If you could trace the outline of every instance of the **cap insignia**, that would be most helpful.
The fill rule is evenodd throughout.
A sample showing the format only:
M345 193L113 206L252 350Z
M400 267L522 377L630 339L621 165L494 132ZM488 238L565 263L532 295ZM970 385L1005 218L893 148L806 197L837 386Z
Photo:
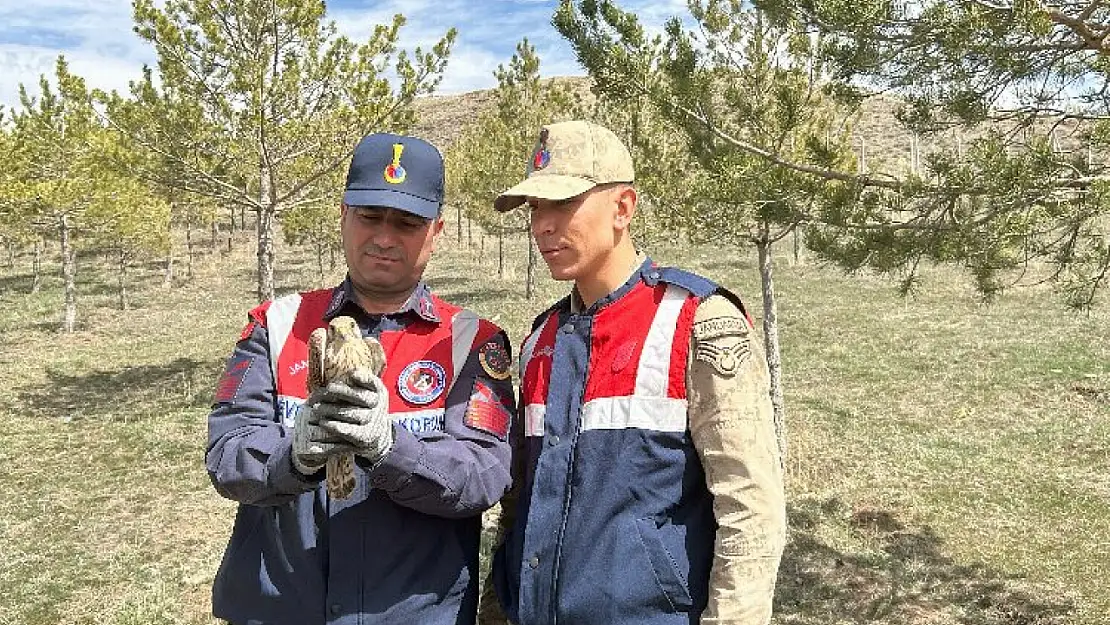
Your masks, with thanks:
M400 163L401 155L405 145L396 142L393 146L393 159L390 165L388 165L384 171L384 179L391 184L399 184L403 183L407 175L407 171Z
M548 129L545 128L540 131L539 144L534 154L532 163L533 169L537 170L542 169L548 165L550 160L550 154L547 149Z

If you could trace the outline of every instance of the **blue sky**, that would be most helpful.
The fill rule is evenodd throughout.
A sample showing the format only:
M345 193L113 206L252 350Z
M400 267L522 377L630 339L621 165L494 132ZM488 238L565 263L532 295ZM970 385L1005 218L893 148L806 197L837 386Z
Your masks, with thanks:
M545 76L582 74L570 48L549 23L557 0L334 0L328 3L328 14L345 34L359 41L366 39L376 23L388 23L396 12L404 14L409 21L401 32L401 44L407 48L432 45L452 25L460 32L439 92L454 93L494 86L493 69L510 58L517 42L525 36L534 44L541 58L541 71ZM0 103L8 107L18 104L18 85L23 82L34 94L41 74L51 75L56 57L64 53L72 70L86 79L91 87L125 90L128 81L137 77L143 63L154 64L153 49L132 32L130 0L0 0ZM621 7L637 12L646 26L658 30L669 16L685 13L685 0L622 0Z

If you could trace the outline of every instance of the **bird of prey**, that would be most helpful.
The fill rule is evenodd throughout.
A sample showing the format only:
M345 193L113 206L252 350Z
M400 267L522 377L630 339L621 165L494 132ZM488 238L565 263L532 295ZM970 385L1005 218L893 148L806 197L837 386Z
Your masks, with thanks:
M307 377L309 393L333 382L352 383L349 376L353 370L361 368L368 369L376 375L380 375L386 360L384 349L378 341L371 337L363 337L355 320L347 316L340 316L331 320L327 327L313 330L308 342L309 352ZM349 453L329 457L326 468L326 484L329 497L347 499L354 491L356 484L354 455ZM380 401L389 401L384 396Z

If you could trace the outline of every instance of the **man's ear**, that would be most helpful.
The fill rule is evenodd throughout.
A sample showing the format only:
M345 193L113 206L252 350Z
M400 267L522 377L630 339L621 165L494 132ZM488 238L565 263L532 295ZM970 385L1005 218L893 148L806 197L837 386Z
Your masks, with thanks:
M637 209L638 196L635 188L630 185L623 185L614 190L617 207L614 224L618 228L624 230L628 229Z

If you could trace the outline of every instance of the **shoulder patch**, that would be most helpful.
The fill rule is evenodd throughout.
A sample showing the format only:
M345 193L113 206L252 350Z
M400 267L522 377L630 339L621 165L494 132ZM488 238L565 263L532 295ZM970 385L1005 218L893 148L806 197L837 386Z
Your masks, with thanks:
M726 377L732 377L743 363L747 361L751 354L749 339L745 337L737 341L730 341L726 344L722 345L706 341L699 341L696 347L695 354L695 359L710 365L719 375Z
M478 360L484 372L493 379L500 380L508 380L511 376L511 358L506 350L499 341L491 340L485 343L480 349L478 353Z
M468 427L495 435L502 440L506 440L511 420L510 411L505 402L492 387L480 380L476 380L468 404L464 420Z
M694 359L708 365L719 375L725 377L733 377L751 355L751 347L752 329L743 312L736 307L735 302L725 296L715 295L704 300L699 304L692 329L694 341Z
M747 336L749 332L749 327L743 318L736 316L721 316L694 322L693 330L694 336L699 342L727 336Z

